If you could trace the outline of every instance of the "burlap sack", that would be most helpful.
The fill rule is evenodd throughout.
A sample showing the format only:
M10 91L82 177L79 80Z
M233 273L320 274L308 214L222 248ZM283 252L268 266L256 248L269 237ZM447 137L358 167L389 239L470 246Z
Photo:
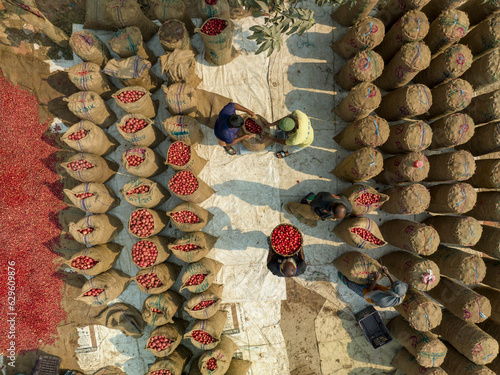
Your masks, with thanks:
M365 118L376 109L378 108L381 102L381 93L379 88L373 84L368 82L362 82L354 87L333 111L338 116L343 120L347 122L351 122Z
M366 17L371 11L378 2L378 0L361 0L354 3L346 3L338 6L336 10L332 15L333 20L340 24L344 26L351 26L357 21Z
M116 303L109 306L94 318L97 324L105 326L109 328L119 330L127 336L138 338L142 336L145 328L146 328L146 323L143 319L140 312L133 306L125 303Z
M135 26L131 26L117 31L109 41L110 49L122 58L128 58L136 55L148 61L153 65L156 63L157 59L156 55L151 50L143 40L141 32L139 28Z
M176 19L170 19L161 26L159 30L159 39L162 46L165 52L175 51L176 49L181 50L191 50L192 48L190 38L187 30L183 22Z
M471 248L474 250L485 253L494 258L500 259L500 228L492 226L486 225L482 225L482 234L478 243Z
M337 166L331 173L343 180L349 182L359 182L366 181L380 174L383 168L383 157L381 153L372 147L364 147L354 152L340 162Z
M81 91L91 91L100 95L106 100L110 98L113 92L115 92L117 89L110 81L107 76L103 73L99 65L92 62L86 62L77 64L67 69L69 80Z
M429 32L424 39L424 41L430 49L433 57L439 54L448 48L448 47L457 42L466 35L469 29L469 20L467 14L461 11L455 9L451 9L441 13L438 18L433 21L430 26ZM472 49L469 43L465 43L462 39L461 43L468 46Z
M80 295L75 299L78 301L82 301L89 305L96 306L106 305L111 301L118 297L127 287L131 280L129 276L120 270L115 269L111 269L91 278L83 285ZM93 289L105 289L97 296L84 296L84 294Z
M118 28L114 26L111 20L106 11L106 5L112 0L86 0L85 21L84 26L83 24L84 29L103 30L107 30L114 31Z
M126 87L117 91L117 92L111 96L115 99L115 103L128 114L142 115L147 118L151 119L155 117L156 113L154 105L151 97L151 93L143 87L139 86L132 86L130 87ZM145 94L138 100L132 103L125 103L118 99L118 95L128 91L139 91Z
M500 3L496 0L489 1L485 2L484 0L467 0L464 4L460 6L459 10L463 11L467 13L470 21L471 26L478 24L492 14L500 12Z
M422 331L427 332L436 327L441 323L442 315L442 311L438 304L437 304L421 292L414 288L410 287L407 292L405 297L403 303L394 307L403 317L409 323L411 327L418 331Z
M431 59L431 53L428 47L423 42L412 42L404 44L398 52L392 58L386 67L383 73L375 82L380 88L387 90L391 90L402 87L409 83L418 73L429 67Z
M201 143L204 137L202 131L201 131L199 122L193 118L188 116L181 116L183 115L171 117L166 119L163 123L164 128L168 136L172 142L181 141L188 145L192 146Z
M164 140L165 138L161 132L158 128L154 126L154 121L149 119L145 116L140 114L129 114L122 117L120 121L116 123L117 130L124 139L129 143L136 146L154 147ZM123 131L122 128L130 118L135 119L145 120L147 123L146 127L134 133L131 133Z
M67 162L60 163L61 165L69 175L71 177L79 181L84 182L95 182L104 183L117 172L112 170L105 159L99 156L91 154L85 153L80 153L74 155L69 158ZM84 160L92 164L95 167L85 170L78 170L74 171L68 167L68 164L81 159Z
M385 143L389 135L389 127L387 121L375 115L371 115L348 125L343 131L333 138L340 146L350 151L355 151L364 147L378 147Z
M121 162L123 166L127 172L136 176L148 178L159 174L163 172L166 168L164 164L164 159L158 154L150 148L146 147L132 147L123 153L121 158ZM127 157L131 156L134 155L144 159L142 163L137 166L130 166L127 160Z
M473 324L465 321L453 315L450 311L445 309L442 313L443 317L442 323L435 329L435 333L440 335L452 345L459 352L474 363L481 365L490 363L498 355L499 349L498 342L492 337Z
M386 34L381 44L376 47L375 51L380 54L384 61L389 61L400 49L406 43L418 42L425 38L429 30L429 22L425 14L417 10L411 10L403 15L390 29Z
M398 20L406 13L412 10L419 10L431 0L388 0L385 4L378 12L375 17L380 19L386 27L390 26Z
M376 190L370 186L366 184L355 184L343 192L342 195L346 197L350 202L352 206L352 215L363 215L375 210L382 206L389 198L387 195L380 193ZM371 198L379 201L376 202L366 202Z
M385 28L383 23L379 19L371 17L366 17L359 20L352 26L348 30L344 36L343 36L332 45L332 48L337 54L346 59L350 59L358 52L366 50L371 50L381 43L384 38L385 32Z
M234 101L231 99L215 93L200 89L196 89L196 95L198 99L198 105L196 115L196 119L203 124L212 129L214 129L215 124L217 119L220 112L225 106Z
M490 320L493 320L496 324L494 325L500 324L500 292L499 290L486 285L480 285L475 288L474 287L474 291L480 295L491 303L491 313ZM497 331L495 335L491 334L496 340L500 339L500 331L496 330ZM480 325L480 328L484 329ZM485 332L489 333L488 331Z
M212 317L216 312L220 310L223 286L218 284L212 284L207 290L201 293L195 293L191 294L190 299L186 303L184 310L192 317L196 319L208 319ZM210 306L195 310L193 309L201 303L206 302L211 302L214 301Z
M258 115L254 117L250 117L249 115L245 115L241 117L244 119L244 125L240 129L238 136L250 134L253 137L249 139L243 139L241 142L244 147L250 151L257 152L262 151L266 149L271 146L274 142L271 140L262 141L264 136L272 136L269 128L265 128L261 117ZM260 135L249 132L246 128L247 122L251 120L258 124L261 128L262 132Z
M434 20L443 12L450 9L455 9L459 7L463 3L467 0L432 0L422 8L422 12L424 12L430 20Z
M420 366L429 367L435 367L440 366L443 362L447 352L447 348L439 339L436 335L429 331L427 332L420 332L411 327L400 315L388 322L387 327L392 336L398 341L413 355Z
M226 375L236 375L247 374L250 369L252 362L250 361L234 358L231 361L230 366L227 372L226 371Z
M145 349L148 349L151 353L157 357L166 357L170 355L179 345L184 335L189 324L187 321L178 318L174 318L174 323L169 323L162 326L158 327L152 331L146 344ZM157 336L164 336L172 341L170 345L166 350L160 351L149 347L151 340Z
M141 270L137 272L136 276L131 279L137 282L136 283L139 290L145 293L150 294L159 294L164 292L168 290L175 282L181 270L181 266L173 263L167 262L163 262L163 263L147 268ZM153 288L148 289L141 284L137 281L137 277L148 274L152 274L156 275L163 285Z
M440 242L440 237L434 228L414 221L396 219L385 222L380 226L380 230L385 240L390 244L399 248L425 256L432 254L437 250Z
M111 0L106 6L106 11L109 18L116 27L122 29L131 26L135 26L139 28L143 37L144 41L148 41L155 35L159 28L156 24L147 18L143 13L139 4L136 0Z
M500 221L500 192L478 192L477 197L476 203L473 209L467 212L467 215L476 218L477 220L492 221Z
M175 50L160 57L160 62L162 70L162 73L166 74L168 83L170 84L179 83L185 83L194 88L198 86L202 79L198 77L195 72L196 63L193 51L180 49L175 49Z
M204 352L199 359L197 363L202 375L224 375L227 371L230 365L231 360L238 347L227 335L222 335L219 342L216 347L211 350ZM215 358L217 367L214 371L207 369L207 363L211 358ZM193 365L197 365L194 362Z
M435 262L438 266L442 275L445 275L455 279L467 285L471 285L480 283L486 275L486 267L484 262L479 256L475 255L455 249L449 248L441 245L436 252L428 257L431 260Z
M418 152L427 149L431 143L433 138L433 131L429 125L423 121L409 121L396 125L390 126L390 134L387 140L380 148L384 153L393 154L397 154L409 152Z
M172 19L176 19L182 21L187 29L189 33L189 35L193 36L195 27L189 15L185 2L181 0L151 0L151 7L154 18L158 19L162 23L163 23ZM195 5L190 3L190 7Z
M229 4L227 0L219 0L214 4L210 4L205 0L198 0L198 7L199 11L198 14L200 14L203 21L205 21L210 18L215 18L230 19L230 8Z
M61 140L74 150L81 152L94 154L100 156L108 154L116 148L117 144L116 140L104 132L101 128L89 121L82 120L72 126L62 135ZM69 136L76 132L84 130L86 133L85 137L79 140L73 140L69 139Z
M427 259L406 251L394 251L380 258L380 263L387 267L391 273L397 278L406 283L410 286L420 291L425 291L427 292L437 286L440 281L440 273L439 269L435 263Z
M317 227L320 218L314 211L310 205L294 202L288 202L285 206L285 210L289 213L297 218L300 222L305 224L312 228ZM328 220L333 220L332 218Z
M171 184L172 180L173 180L177 173L182 173L185 171L179 171L170 179L169 184L169 189L173 195L185 201L193 203L201 203L213 195L215 191L201 179L188 171L187 172L192 174L196 179L198 183L198 187L196 191L189 195L181 195L176 193L172 191Z
M180 230L184 232L195 232L200 231L213 219L213 214L201 207L193 203L187 202L183 202L175 207L170 211L166 213L170 218L172 224ZM180 211L187 211L191 212L196 215L199 219L199 223L181 223L176 221L171 215L175 213Z
M488 299L477 292L452 279L442 275L440 282L435 288L428 292L430 296L439 302L455 316L467 322L474 323L478 323L484 321L491 315L492 307Z
M446 153L430 155L428 159L430 166L429 174L426 180L429 181L464 181L473 176L476 170L476 162L471 154L467 151L455 151Z
M399 215L414 215L422 213L426 211L430 203L430 193L422 184L412 184L407 186L393 187L382 192L390 197L388 201L380 208L387 213Z
M386 243L377 225L373 220L366 217L360 217L358 218L347 218L340 222L333 230L338 237L349 245L361 249L374 249L386 245ZM356 229L361 229L371 234L375 239L376 244L363 238L358 234L352 231Z
M477 156L486 154L500 150L500 123L491 123L486 125L475 128L475 131L473 136L468 142L457 147L459 149L465 150L469 151L472 155Z
M421 115L427 112L431 106L433 101L430 89L426 86L418 84L414 85L408 85L389 93L383 97L379 107L374 111L380 116L389 121L393 121L400 120L404 118L410 118Z
M174 322L173 317L184 303L185 298L176 292L171 290L164 291L165 292L148 296L144 302L142 310L142 317L150 326L160 326L165 324ZM154 312L151 310L154 309L161 310L162 313Z
M487 285L496 289L500 289L500 260L488 258L482 258L486 268L486 274L482 282L483 284Z
M471 67L472 61L472 54L469 48L462 44L456 44L449 47L441 54L432 60L429 67L418 74L413 80L413 82L423 84L429 87L433 87L442 83L446 83L455 78L460 77L464 79L463 74L465 72Z
M447 374L442 368L438 367L427 367L421 366L415 357L406 349L402 348L394 357L391 362L391 365L405 374L410 375L419 375L423 374L428 375L445 375Z
M476 91L486 86L497 82L500 76L500 50L497 49L492 52L476 60L469 69L462 75L462 79L468 81Z
M64 189L64 193L75 207L80 209L83 211L93 213L104 213L116 207L119 203L119 199L114 195L113 191L103 184L99 183L83 183L71 189ZM77 197L78 194L91 193L93 196L82 198Z
M176 171L187 170L191 172L197 176L204 168L208 161L200 157L197 153L194 147L187 145L190 150L190 157L188 161L182 166L171 163L169 161L171 157L170 153L171 149L174 144L180 143L184 144L181 140L173 143L169 146L167 150L166 160L165 164L169 166Z
M172 244L171 243L168 247L177 258L187 263L192 263L200 261L203 258L212 250L218 238L210 235L206 233L200 231L186 234L178 239ZM187 245L189 244L194 245L199 247L199 249L188 251L184 251L180 250L179 246Z
M466 246L474 246L479 241L482 232L482 228L478 221L471 217L463 216L447 216L444 215L440 216L429 217L424 223L433 226L439 234L442 243Z
M170 193L162 186L158 183L154 181L143 178L138 178L130 181L120 189L120 194L122 194L125 201L136 207L145 208L153 208L163 203L170 198ZM149 192L128 194L127 193L141 186L146 186L149 188Z
M470 185L466 183L455 183L453 184L441 184L430 187L431 201L428 210L429 212L447 214L462 214L471 210L474 206L476 204L477 194L474 188Z
M380 271L381 266L380 263L366 254L356 251L351 251L341 255L333 261L333 265L346 277L353 282L360 284L366 284L372 281L373 274Z
M428 114L424 117L430 119L441 117L444 115L463 110L471 103L474 91L471 85L467 81L457 78L449 82L442 84L431 90L433 102Z
M445 360L441 366L446 372L448 374L453 374L458 373L466 375L495 375L495 372L491 371L485 366L476 364L471 361L458 352L453 346L448 343L444 342L447 347L448 351Z
M154 375L157 371L164 370L169 371L173 375L181 375L183 370L185 366L192 356L191 351L182 345L179 345L174 352L165 358L157 358L155 362L151 365L146 375Z
M106 244L98 245L84 249L72 255L70 259L64 262L69 267L74 271L83 275L94 276L106 271L112 268L119 256L123 247L121 245L114 243L108 243ZM86 256L98 261L96 265L89 269L84 270L72 266L72 262L82 256Z
M215 279L223 264L211 259L207 258L202 258L199 262L193 263L188 266L184 272L182 276L182 284L179 291L186 289L193 293L200 293L208 289ZM186 285L186 281L192 276L198 274L206 274L206 276L201 284L188 286Z
M476 124L481 124L500 119L500 90L492 92L477 96L473 99L471 103L464 111L467 114L473 119Z
M171 114L176 115L187 115L194 116L197 109L197 104L198 102L196 92L194 88L187 84L180 83L176 83L168 86L163 85L162 88L165 94L165 100L167 104L168 110Z
M381 56L373 51L370 50L366 51L359 51L356 55L346 62L334 77L337 83L345 90L351 90L356 85L362 82L371 82L380 77L384 68L384 62Z
M488 319L488 320L479 324L478 327L499 342L500 342L500 324L496 321L492 319ZM500 359L498 355L492 362L486 366L496 374L500 373Z
M86 216L77 222L73 222L69 224L69 232L77 242L87 245L95 245L104 244L110 242L120 233L123 228L121 221L113 215L105 214L95 214ZM93 228L93 231L85 235L79 232L79 230L84 230L88 228Z
M220 340L221 336L227 317L228 313L225 311L217 311L211 318L204 320L196 320L188 331L184 334L184 338L187 339L189 338L191 342L196 348L204 350L209 350L215 348L218 344ZM212 336L215 340L213 343L203 344L195 340L192 336L194 331L202 331L207 333Z
M147 208L139 208L133 211L135 212L144 210L149 212L153 217L154 223L154 227L153 231L150 235L146 236L140 236L133 233L130 228L131 224L130 219L131 221L132 215L131 213L128 226L129 231L134 237L141 238L147 238L155 235L162 231L164 227L168 224L169 219L168 218L163 211L160 211Z
M133 259L133 261L139 268L144 269L148 268L154 265L158 265L164 262L171 254L168 248L168 245L174 242L175 238L170 237L166 236L154 236L138 241L133 245L132 250L133 251L135 246L141 244L139 243L148 242L152 243L157 251L157 255L153 263L147 266L142 266L136 263L137 262Z
M474 57L476 57L494 49L500 45L500 14L497 13L485 19L466 35L460 42L468 46L471 50Z
M429 163L425 155L420 152L414 152L407 154L402 154L384 159L384 164L383 171L374 179L379 183L390 185L399 184L409 182L419 182L423 180L428 176L429 170ZM424 165L419 166L419 162Z
M195 32L200 34L205 47L205 59L212 64L220 66L227 64L233 60L239 53L234 48L232 43L234 30L234 25L231 20L218 17L214 17L205 21L200 28L195 29ZM212 22L212 20L221 20L226 22L229 24L218 35L209 35L203 32L203 29L206 24Z
M106 128L112 125L117 119L115 113L111 110L103 99L96 93L88 91L80 91L67 98L63 98L63 101L68 102L68 109L78 117L84 120L87 120L103 128Z
M74 53L80 57L84 62L92 62L103 68L111 58L111 55L109 50L102 40L90 31L82 30L73 33L69 41L70 46Z
M139 56L133 56L131 57L118 60L113 59L108 62L103 70L104 73L110 76L118 78L124 86L140 86L151 92L153 92L159 89L162 82L162 80L151 71L152 64L148 61Z
M432 149L439 149L452 147L462 145L470 140L473 136L475 132L475 124L471 117L462 113L456 113L447 116L436 121L431 124L432 131L433 133L432 142L429 148Z

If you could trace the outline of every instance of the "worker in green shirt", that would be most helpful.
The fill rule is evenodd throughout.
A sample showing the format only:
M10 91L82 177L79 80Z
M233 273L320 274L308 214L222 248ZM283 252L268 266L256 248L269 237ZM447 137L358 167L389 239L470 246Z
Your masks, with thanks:
M277 138L270 136L263 137L263 141L270 140L276 143L282 144L284 146L282 151L276 152L276 157L281 159L286 157L293 153L300 151L311 145L314 139L314 133L310 119L307 115L297 109L289 115L273 123L265 123L264 126L269 127L278 125L279 129L285 132L286 136L286 139Z

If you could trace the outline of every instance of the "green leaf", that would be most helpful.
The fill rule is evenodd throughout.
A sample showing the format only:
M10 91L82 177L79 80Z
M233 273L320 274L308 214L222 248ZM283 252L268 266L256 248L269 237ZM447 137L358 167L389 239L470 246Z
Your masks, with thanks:
M261 53L265 50L269 48L272 44L270 40L266 41L268 42L263 43L255 53L257 55Z
M267 13L269 13L269 7L267 3L263 1L259 0L255 0L256 3Z

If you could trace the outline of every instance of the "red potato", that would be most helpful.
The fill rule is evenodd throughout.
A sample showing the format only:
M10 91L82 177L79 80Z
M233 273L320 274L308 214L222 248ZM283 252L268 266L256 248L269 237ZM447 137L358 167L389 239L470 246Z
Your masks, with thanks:
M140 209L133 212L130 219L130 223L129 227L131 232L135 235L139 237L146 237L152 235L154 228L154 219L151 213L144 209Z
M253 120L249 118L247 118L244 125L246 130L251 133L261 135L263 129Z
M152 308L151 311L153 313L162 315L164 314L162 310L156 308Z
M94 194L89 192L84 192L86 193L74 194L74 196L79 199L84 199L94 196Z
M203 26L201 30L204 34L211 35L219 35L228 25L227 21L220 19L209 19Z
M104 290L105 289L95 288L94 288L84 293L83 297L84 296L91 296L96 297L101 294Z
M69 135L68 138L69 140L76 141L83 139L87 134L88 133L85 129L81 129Z
M381 246L385 244L385 242L375 237L372 233L365 229L361 228L353 228L349 231L358 235L365 240L376 245L377 245Z
M294 253L299 249L302 244L302 236L300 232L295 228L293 226L284 224L279 226L274 229L271 235L271 240L273 248L278 254L285 255L290 255Z
M182 195L190 195L194 193L198 188L198 182L196 178L191 171L180 171L175 174L169 181L169 187L175 194Z
M155 262L158 255L158 251L156 245L152 242L145 240L135 243L132 249L132 259L139 267L143 268L152 266Z
M183 166L190 160L191 156L191 147L182 142L179 141L172 144L169 149L167 157L168 159L168 163L179 166Z
M148 122L146 120L142 119L133 118L129 118L125 123L120 129L125 132L128 133L135 133L143 129L147 126L148 126Z
M126 193L129 196L135 194L140 194L149 192L150 188L149 186L145 185L141 185L131 190Z
M209 334L208 333L201 330L196 330L191 333L191 336L194 340L203 344L208 344L216 342L217 341L219 341L213 337Z
M171 218L175 221L179 223L186 224L195 224L200 222L200 218L197 215L190 211L186 210L180 210L182 211L178 211L171 214Z
M144 274L137 276L137 282L147 289L149 290L149 289L161 287L164 285L155 273L147 273L149 274Z
M99 262L90 257L86 256L79 256L72 261L71 266L78 269L85 270L93 268Z
M217 369L217 362L216 358L212 357L206 362L206 366L208 370L213 371Z
M379 203L381 199L382 198L378 195L373 194L369 193L363 193L363 194L359 196L356 200L356 201L358 204L367 205L371 205L375 203Z
M86 235L93 232L94 230L95 229L91 227L87 227L87 228L79 230L77 231L80 233L85 236Z
M191 244L187 244L183 245L178 245L174 247L173 248L173 249L181 251L187 252L195 250L201 249L201 247L197 245Z
M197 311L205 309L209 307L215 303L217 301L213 300L206 300L208 301L203 301L199 302L196 306L194 306L192 310Z
M192 275L189 279L186 280L185 285L187 286L200 285L204 280L207 275L208 274L194 274L196 275Z
M140 157L136 155L129 155L126 159L129 166L135 167L140 165L145 159Z
M218 1L219 0L205 0L205 3L208 5L216 5Z
M163 351L169 348L172 343L172 341L165 336L163 335L158 335L160 336L155 336L151 338L150 338L148 346L148 348L159 351Z
M67 165L67 167L74 171L81 170L87 170L92 168L96 166L92 164L83 159L79 159L77 160L72 162Z
M157 370L151 373L151 375L174 375L171 372L171 371L164 369L159 369L161 370Z
M125 91L119 94L117 97L121 102L126 103L131 103L135 102L143 97L145 93L144 92L133 90L129 90L131 91Z

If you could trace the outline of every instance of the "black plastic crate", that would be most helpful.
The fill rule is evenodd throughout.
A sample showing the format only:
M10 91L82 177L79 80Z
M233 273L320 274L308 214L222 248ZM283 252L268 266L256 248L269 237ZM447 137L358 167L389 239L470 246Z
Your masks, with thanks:
M392 341L392 337L380 316L373 306L369 306L355 314L355 318L358 323L362 329L367 339L371 344L374 349L376 349Z
M60 364L62 360L58 357L49 355L40 355L37 360L36 364L31 373L31 375L58 375L59 373Z

